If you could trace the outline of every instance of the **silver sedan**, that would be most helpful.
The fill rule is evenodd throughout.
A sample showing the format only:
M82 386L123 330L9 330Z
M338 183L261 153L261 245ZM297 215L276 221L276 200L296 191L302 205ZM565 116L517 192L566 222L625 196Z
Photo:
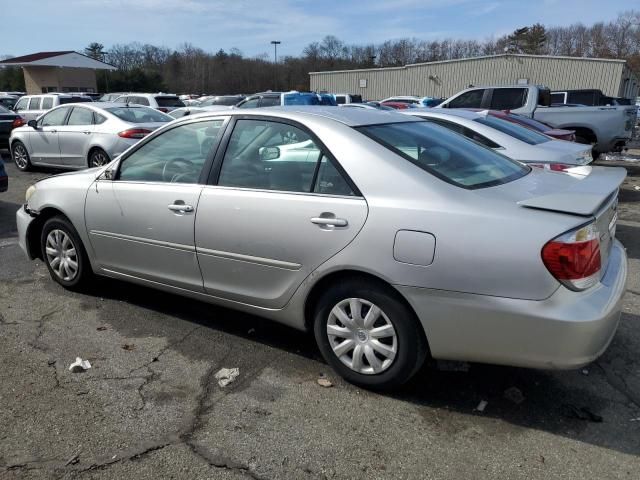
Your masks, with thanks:
M16 213L20 244L29 258L42 258L54 280L68 289L84 288L94 275L102 275L249 312L313 333L326 362L349 381L368 388L392 388L410 379L427 357L541 368L575 368L594 360L605 350L616 331L627 274L626 251L615 238L617 191L626 174L624 169L596 167L584 178L527 167L435 124L405 115L361 109L310 107L228 110L185 117L157 130L107 166L44 179L27 190L27 203Z
M173 120L169 116L149 107L102 102L98 103L66 104L52 109L35 120L30 120L27 125L14 129L9 141L12 157L18 169L25 171L34 166L47 166L74 169L79 169L105 165L155 129Z

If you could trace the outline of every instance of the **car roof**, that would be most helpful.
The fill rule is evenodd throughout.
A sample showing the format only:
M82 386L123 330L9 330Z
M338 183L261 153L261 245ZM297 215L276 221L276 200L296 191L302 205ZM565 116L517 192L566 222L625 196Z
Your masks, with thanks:
M416 109L408 110L402 113L404 115L412 115L416 116L427 115L435 115L452 116L472 120L485 116L482 113L463 109L450 109L438 108L432 109L426 108L424 109Z
M277 117L294 120L301 120L320 117L339 122L351 127L379 124L419 121L418 119L392 111L383 111L375 109L349 108L345 109L334 106L289 106L277 107L215 111L198 114L198 117L229 115L253 115ZM186 119L195 117L189 114Z

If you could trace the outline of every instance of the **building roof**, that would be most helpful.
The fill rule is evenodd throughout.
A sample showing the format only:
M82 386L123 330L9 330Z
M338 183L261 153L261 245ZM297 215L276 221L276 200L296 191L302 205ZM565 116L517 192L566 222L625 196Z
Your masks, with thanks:
M0 61L0 66L21 66L25 67L32 66L64 67L69 68L88 68L93 69L116 70L116 67L104 62L95 59L75 51L51 51L49 52L40 52L4 60Z
M499 54L495 55L491 55L453 59L429 62L414 63L396 67L380 67L360 69L308 72L310 75L325 74L334 74L338 73L389 70L402 70L411 67L452 63L459 62L465 62L504 57L519 57L539 59L553 59L578 61L601 62L621 63L626 64L626 60L618 59L592 58L584 57L558 56L540 55L520 54Z

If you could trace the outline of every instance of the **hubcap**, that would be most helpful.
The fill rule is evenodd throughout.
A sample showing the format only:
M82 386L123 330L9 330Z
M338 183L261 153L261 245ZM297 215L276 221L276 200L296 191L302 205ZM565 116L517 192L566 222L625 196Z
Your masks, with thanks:
M47 236L45 248L47 260L51 268L58 277L65 281L72 281L76 276L78 272L78 260L75 246L68 234L63 231L58 229L54 229Z
M14 148L13 152L14 156L14 160L16 164L19 168L25 168L28 163L28 158L27 153L24 147L19 145Z
M384 312L374 304L364 299L358 298L350 298L341 301L331 310L327 324L327 335L333 352L344 365L361 374L377 374L383 372L391 366L397 353L397 337L394 326Z
M92 166L95 167L103 166L103 165L107 164L107 159L105 154L101 152L97 152L92 155Z

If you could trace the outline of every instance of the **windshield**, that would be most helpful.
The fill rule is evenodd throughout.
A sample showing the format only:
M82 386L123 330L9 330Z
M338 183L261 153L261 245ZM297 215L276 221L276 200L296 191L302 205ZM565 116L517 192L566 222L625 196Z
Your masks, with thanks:
M186 105L176 96L169 96L161 97L157 96L155 99L159 107L183 107Z
M121 107L111 107L104 110L114 115L125 122L134 123L145 123L168 122L174 119L167 115L166 115L159 111L148 107L134 107L130 106L128 107L125 106Z
M243 100L243 97L216 97L205 100L198 105L203 106L220 105L227 106L232 106L238 103Z
M552 139L542 134L527 128L499 118L489 115L474 119L474 121L488 126L524 142L531 145L537 145L551 141Z
M424 121L365 126L356 129L424 170L449 183L466 189L478 189L507 183L525 175L530 171L529 167L508 158L447 129L429 122Z

